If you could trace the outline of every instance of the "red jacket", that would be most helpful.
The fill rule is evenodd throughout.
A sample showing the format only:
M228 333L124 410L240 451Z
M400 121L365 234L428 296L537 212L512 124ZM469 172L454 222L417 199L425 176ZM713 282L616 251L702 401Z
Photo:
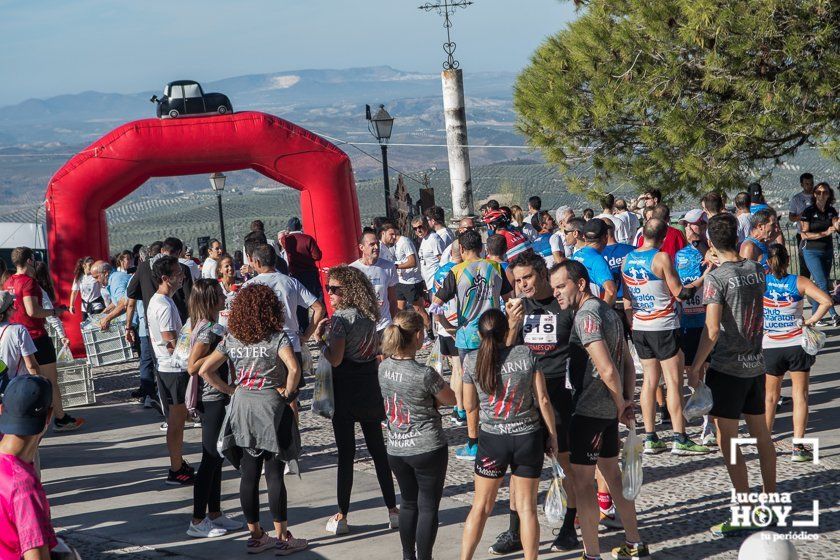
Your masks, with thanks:
M294 275L300 272L306 272L317 271L317 261L321 260L322 256L321 251L313 237L301 232L295 232L287 235L282 238L281 242L286 252L286 258L288 262L289 274Z

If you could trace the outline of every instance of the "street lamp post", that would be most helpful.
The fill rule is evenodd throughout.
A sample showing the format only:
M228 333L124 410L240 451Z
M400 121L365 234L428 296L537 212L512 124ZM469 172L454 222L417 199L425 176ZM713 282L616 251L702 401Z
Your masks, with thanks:
M222 205L222 194L225 186L226 176L222 173L213 173L210 177L211 186L217 197L219 219L221 238L221 243L224 250L226 248L225 232Z
M390 193L388 168L387 153L387 143L391 136L394 119L384 108L384 105L380 105L378 110L373 116L369 105L366 105L366 117L371 134L377 139L380 144L382 156L384 187L386 211L386 217L391 218Z

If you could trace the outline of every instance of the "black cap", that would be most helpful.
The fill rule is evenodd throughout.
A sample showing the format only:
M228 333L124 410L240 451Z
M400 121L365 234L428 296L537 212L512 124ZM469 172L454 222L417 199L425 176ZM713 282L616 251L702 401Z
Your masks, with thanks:
M603 220L599 218L593 218L586 222L584 226L584 237L588 240L597 240L607 235L607 226Z
M293 217L288 220L287 225L287 229L290 231L298 231L302 230L302 226L300 221L297 217Z
M761 185L757 182L753 182L748 185L748 189L751 197L755 197L759 196L763 194Z
M52 403L52 386L49 380L42 377L25 374L14 377L8 384L2 397L3 409L0 415L0 433L21 436L28 436L40 434L45 428Z

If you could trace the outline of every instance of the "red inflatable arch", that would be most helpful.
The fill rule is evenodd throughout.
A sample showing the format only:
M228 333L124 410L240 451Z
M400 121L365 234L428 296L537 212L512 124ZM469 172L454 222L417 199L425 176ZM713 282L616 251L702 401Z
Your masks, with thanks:
M301 216L305 231L316 237L323 252L322 268L357 259L357 239L360 233L360 219L353 175L348 156L338 148L315 134L275 116L257 112L244 112L221 116L169 119L147 119L125 124L106 135L68 161L51 179L46 194L48 246L59 301L69 302L73 269L77 259L87 255L103 260L110 254L105 210L132 192L150 178L229 171L251 168L270 178L301 191ZM74 354L83 354L78 315L64 314Z

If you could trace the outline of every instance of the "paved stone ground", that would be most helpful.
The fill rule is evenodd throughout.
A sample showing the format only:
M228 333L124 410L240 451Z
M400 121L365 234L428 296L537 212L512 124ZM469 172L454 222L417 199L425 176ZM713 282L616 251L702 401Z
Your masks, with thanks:
M128 401L128 394L136 383L136 363L94 371L98 405L77 412L91 420L84 431L48 437L43 446L44 481L52 506L55 523L71 543L78 547L84 559L245 557L242 535L210 541L183 540L191 503L190 489L165 487L159 482L165 471L164 434L155 428L161 417ZM729 482L720 454L685 458L665 454L644 457L645 482L637 506L642 534L656 558L735 558L742 539L713 539L707 528L729 516ZM399 536L382 528L383 511L371 463L358 432L357 472L351 517L352 534L344 538L324 537L323 522L333 512L336 456L330 422L305 411L301 416L301 433L304 443L303 478L289 481L290 519L295 523L297 534L311 539L313 550L297 555L302 558L399 558ZM823 453L821 465L794 464L789 461L790 407L781 412L777 421L778 477L780 491L792 492L794 517L804 516L815 499L820 501L821 515L817 541L797 541L800 558L831 558L840 546L840 518L838 472L840 449L840 422L833 405L838 397L837 382L840 378L840 338L832 338L812 374L812 409L808 436L819 435ZM465 440L466 429L447 426L450 456L436 557L457 558L462 526L472 498L472 465L455 459L453 450ZM507 522L508 492L504 487L476 557L487 557L486 549ZM223 489L225 510L238 512L236 475L228 466ZM564 554L549 553L551 529L543 518L542 557L578 559L580 552ZM195 465L199 459L199 430L188 430L186 452ZM760 483L756 453L747 447L747 458L754 489ZM619 545L622 535L615 531L602 534L602 550ZM303 406L307 410L312 383L303 393ZM541 499L548 482L548 469L541 484ZM700 425L691 425L689 433L698 434ZM659 432L667 439L671 433Z

